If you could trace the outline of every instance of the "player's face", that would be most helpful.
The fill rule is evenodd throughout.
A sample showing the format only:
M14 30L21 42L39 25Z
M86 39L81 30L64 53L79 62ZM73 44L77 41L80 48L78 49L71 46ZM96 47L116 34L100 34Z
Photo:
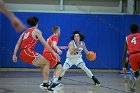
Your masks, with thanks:
M75 42L76 41L80 41L80 35L79 34L75 34L74 37Z

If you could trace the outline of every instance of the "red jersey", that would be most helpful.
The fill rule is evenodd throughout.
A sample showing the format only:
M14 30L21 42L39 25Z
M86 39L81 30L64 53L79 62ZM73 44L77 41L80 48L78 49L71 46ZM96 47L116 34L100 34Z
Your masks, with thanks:
M29 48L30 49L34 49L34 48L37 43L38 39L33 38L32 34L35 29L36 28L30 28L26 30L22 35L22 42L20 48L20 49L24 49Z
M135 53L136 52L140 52L140 33L134 33L136 34L131 34L126 37L127 46L127 50L128 54Z
M47 42L51 48L55 51L57 50L53 48L52 42L54 41L58 43L58 36L57 35L54 35L50 36L47 40ZM43 52L51 52L46 48L45 47Z

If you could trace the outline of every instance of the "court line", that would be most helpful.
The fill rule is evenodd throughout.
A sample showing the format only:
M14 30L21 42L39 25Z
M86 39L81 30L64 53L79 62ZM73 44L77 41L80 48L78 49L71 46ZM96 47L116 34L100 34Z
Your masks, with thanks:
M0 90L4 90L3 91L2 93L13 93L15 91L13 90L6 89L4 88L0 88Z
M108 87L101 85L100 86L100 87L112 90L121 92L125 93L123 92L127 93L131 93L133 92L127 91L122 90L109 87ZM81 83L89 84L90 85L94 85L92 83L81 81L68 78L63 78L65 79L78 82ZM98 85L98 87L99 87L99 86Z

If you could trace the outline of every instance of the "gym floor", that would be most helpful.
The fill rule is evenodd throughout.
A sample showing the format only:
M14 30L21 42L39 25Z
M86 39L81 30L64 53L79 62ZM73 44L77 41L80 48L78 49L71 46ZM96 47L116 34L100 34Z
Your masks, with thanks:
M125 80L123 78L118 72L105 72L107 73L97 72L99 73L95 72L94 74L100 81L101 82L101 86L97 86L93 85L94 83L91 79L87 77L85 73L81 71L79 71L73 72L75 71L70 72L70 71L66 73L62 80L63 85L64 83L64 88L61 90L52 92L48 92L43 90L39 88L39 85L43 82L41 82L42 80L40 72L36 71L0 71L0 93L131 93L129 90L128 86L128 82ZM50 74L51 78L52 76L52 71Z

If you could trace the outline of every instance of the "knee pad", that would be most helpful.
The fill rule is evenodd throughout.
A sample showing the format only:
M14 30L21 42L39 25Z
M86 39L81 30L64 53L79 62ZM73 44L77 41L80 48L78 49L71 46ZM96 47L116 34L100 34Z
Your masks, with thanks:
M137 72L134 72L134 75L137 79L139 76L139 71L135 71Z

